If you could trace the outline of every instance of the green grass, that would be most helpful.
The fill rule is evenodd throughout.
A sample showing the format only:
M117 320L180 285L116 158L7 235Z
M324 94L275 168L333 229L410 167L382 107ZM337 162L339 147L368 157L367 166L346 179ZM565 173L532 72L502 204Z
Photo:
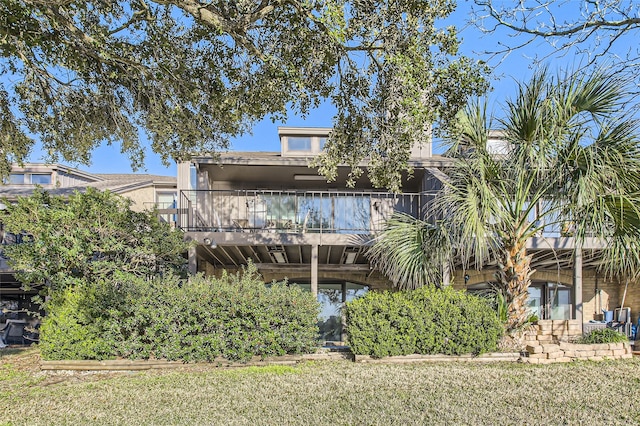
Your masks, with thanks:
M546 365L444 363L440 364L384 365L355 364L350 362L305 363L294 367L286 366L252 367L227 370L197 366L178 371L169 370L134 373L70 374L41 372L36 369L37 350L0 356L0 374L9 373L10 377L0 381L0 424L23 425L89 424L154 425L404 425L449 424L489 425L500 424L558 425L563 424L600 425L640 423L640 361L634 360Z

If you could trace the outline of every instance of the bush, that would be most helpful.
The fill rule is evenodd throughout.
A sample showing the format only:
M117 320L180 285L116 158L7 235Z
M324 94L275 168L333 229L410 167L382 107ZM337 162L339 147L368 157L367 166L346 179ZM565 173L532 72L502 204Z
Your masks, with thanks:
M244 361L255 355L262 357L314 351L317 346L318 329L316 324L319 307L312 295L296 286L288 287L285 282L266 287L251 265L244 273L225 275L219 279L196 276L186 281L172 276L153 280L132 277L119 287L105 281L95 286L91 292L65 292L64 304L51 304L47 319L49 326L43 328L43 340L53 342L42 355L49 359L78 358L87 359L119 356L136 359L159 358L171 360L198 361L212 361L215 357ZM84 340L97 342L101 351L81 350L82 342L78 337L82 334ZM74 333L67 335L60 327L66 321L74 326ZM73 304L85 304L84 308L79 311L83 317L72 308ZM56 340L60 346L69 350L56 350Z
M91 289L85 286L80 286L73 290L69 288L57 292L47 303L47 314L43 319L41 324L39 345L42 357L49 360L76 359L106 359L114 356L114 348L102 337L101 323L91 315L88 305L95 295Z
M583 344L615 343L624 342L629 341L626 335L615 330L610 328L605 328L603 329L598 329L594 330L578 339L576 343Z
M347 333L351 350L356 354L364 354L376 357L415 354L447 354L451 355L474 354L495 350L504 329L495 312L486 300L451 288L437 289L431 285L416 290L397 292L370 292L362 298L347 303L346 308Z

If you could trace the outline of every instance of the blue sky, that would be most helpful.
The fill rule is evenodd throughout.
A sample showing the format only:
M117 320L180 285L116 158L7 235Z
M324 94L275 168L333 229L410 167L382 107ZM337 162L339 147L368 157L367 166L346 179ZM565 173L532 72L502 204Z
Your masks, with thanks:
M446 25L455 24L462 39L461 52L465 55L487 61L494 69L495 78L492 82L493 90L488 96L491 101L502 102L514 93L518 81L526 81L536 69L531 57L551 51L549 46L541 40L524 49L513 52L501 61L497 58L492 58L482 52L498 49L499 42L514 44L515 40L502 33L485 35L474 26L468 24L470 1L459 1L458 9L446 20ZM330 127L333 110L331 105L326 104L311 112L307 118L291 115L286 122L273 122L267 118L254 126L252 135L245 135L233 140L231 149L241 151L276 151L280 150L277 132L277 126L295 126ZM98 173L132 173L129 159L121 153L118 145L102 146L93 153L91 166L68 164L81 169ZM145 168L136 172L176 176L176 167L174 163L168 167L162 165L158 155L147 149ZM563 67L572 67L577 60L572 54L557 58L550 58L547 62L553 70ZM30 159L33 162L43 162L42 153L35 150Z

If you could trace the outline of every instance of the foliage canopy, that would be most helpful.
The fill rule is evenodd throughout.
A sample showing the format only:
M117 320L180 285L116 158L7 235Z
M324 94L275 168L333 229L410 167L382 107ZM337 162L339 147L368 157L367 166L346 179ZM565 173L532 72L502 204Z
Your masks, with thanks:
M285 119L290 112L304 114L323 101L330 101L337 108L326 156L321 160L321 172L334 178L338 162L355 166L368 155L371 159L371 174L376 185L398 189L399 173L405 168L411 144L428 140L433 122L448 123L470 95L485 91L486 66L459 55L455 27L439 28L435 22L448 16L456 8L453 0L302 1L294 0L144 1L0 0L0 69L6 78L0 81L0 176L8 173L10 162L24 160L37 137L52 158L88 163L92 149L102 143L119 143L136 167L143 163L140 131L150 138L152 148L166 162L226 149L230 138L249 130L252 123L262 118ZM361 172L354 168L354 179Z
M6 231L22 235L22 243L9 245L4 248L10 265L24 286L43 286L48 294L67 287L73 287L79 283L88 284L108 278L114 285L127 280L129 276L147 277L166 272L181 273L184 269L185 260L182 255L188 249L181 232L160 221L154 211L136 212L130 209L131 201L108 191L102 192L89 187L86 192L75 192L67 197L53 195L41 189L36 189L31 196L18 198L15 203L5 202L7 207L2 218Z

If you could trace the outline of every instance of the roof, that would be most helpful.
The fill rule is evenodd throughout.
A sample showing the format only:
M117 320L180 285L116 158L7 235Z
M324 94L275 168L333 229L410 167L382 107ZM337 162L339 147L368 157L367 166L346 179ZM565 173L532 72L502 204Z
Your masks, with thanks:
M69 195L76 191L82 191L89 187L92 187L102 191L107 190L120 194L134 190L154 186L161 186L176 187L177 181L176 176L168 176L148 174L138 174L134 173L126 174L115 174L93 173L83 171L67 166L56 164L25 164L21 167L15 167L15 171L28 173L32 171L39 173L46 171L59 171L82 179L86 181L78 181L71 185L63 187L52 185L47 185L43 186L52 194L59 195ZM33 191L34 185L17 184L15 185L0 185L0 196L7 196L11 197L20 196L29 196Z
M280 152L262 152L252 151L248 152L230 151L231 152L221 153L215 157L211 156L196 156L189 161L201 164L236 165L284 165L307 166L310 159L318 154L311 154L308 156L282 156ZM439 155L434 155L429 158L421 159L409 159L408 164L413 167L442 167L452 164L452 159ZM367 166L366 161L361 164L362 168Z

